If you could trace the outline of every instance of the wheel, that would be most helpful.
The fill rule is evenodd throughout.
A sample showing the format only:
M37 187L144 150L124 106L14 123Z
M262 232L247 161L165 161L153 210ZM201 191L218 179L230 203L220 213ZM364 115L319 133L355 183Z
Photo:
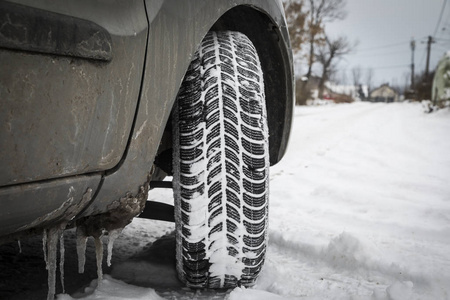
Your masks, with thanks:
M238 32L210 32L203 40L186 74L177 98L173 118L174 151L173 155L177 269L179 278L189 287L204 288L228 288L242 285L249 286L254 284L264 262L266 250L267 234L269 161L268 134L263 78L259 60L255 48L246 36Z

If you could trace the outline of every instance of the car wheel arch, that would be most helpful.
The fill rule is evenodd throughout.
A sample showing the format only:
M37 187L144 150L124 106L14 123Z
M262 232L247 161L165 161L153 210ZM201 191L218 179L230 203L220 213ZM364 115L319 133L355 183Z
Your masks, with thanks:
M279 162L284 155L288 142L292 119L295 86L294 85L292 63L289 38L285 35L279 27L280 25L261 9L255 6L243 5L238 5L225 12L204 35L205 36L210 31L238 31L244 33L250 39L257 49L260 58L264 76L269 133L269 142L270 164L274 165ZM171 141L171 123L168 119L166 126L165 133L162 138L162 141ZM164 145L158 150L158 154L163 153L169 146L163 142ZM198 47L194 47L191 57L193 56ZM177 88L181 88L181 82ZM171 103L172 107L176 104Z
M144 79L142 85L139 107L136 116L131 138L126 152L119 167L104 175L101 188L92 203L82 215L84 216L108 211L108 205L120 198L120 193L128 192L135 194L139 192L139 187L151 176L151 181L158 181L165 176L159 172L160 167L150 174L152 167L156 166L161 154L172 147L170 114L185 73L195 52L206 34L211 30L229 30L243 32L254 44L260 57L266 85L266 103L268 114L270 164L274 165L281 159L287 146L291 124L293 108L293 92L294 88L291 51L287 29L284 20L283 12L278 9L275 1L253 1L255 5L244 4L240 5L229 4L228 9L222 9L215 20L209 16L196 21L195 28L184 28L194 16L183 18L178 22L172 23L167 19L170 14L169 8L162 8L149 27L149 37ZM157 43L157 37L161 37L161 42ZM154 53L158 53L162 56L154 57ZM200 9L197 14L206 13ZM163 90L155 91L163 87Z

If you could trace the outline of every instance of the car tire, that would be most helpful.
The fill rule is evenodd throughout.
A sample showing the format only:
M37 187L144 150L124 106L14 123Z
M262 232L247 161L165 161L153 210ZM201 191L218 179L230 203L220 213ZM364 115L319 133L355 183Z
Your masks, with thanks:
M231 288L237 286L252 286L261 270L265 258L267 238L269 158L267 118L265 104L263 76L257 52L250 40L243 33L226 31L208 33L194 57L186 74L177 98L173 118L174 151L173 155L177 270L179 278L189 287L200 288Z

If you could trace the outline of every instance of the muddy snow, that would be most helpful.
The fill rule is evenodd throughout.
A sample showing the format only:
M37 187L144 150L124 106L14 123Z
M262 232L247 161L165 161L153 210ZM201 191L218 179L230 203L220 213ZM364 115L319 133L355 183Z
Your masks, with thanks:
M60 286L56 291L58 300L82 299L353 299L450 299L450 147L450 110L443 110L429 114L424 113L420 103L355 103L350 104L296 107L293 130L288 151L281 163L271 168L270 183L269 244L265 265L255 287L247 289L241 288L225 291L197 291L186 289L178 282L175 272L175 243L172 233L175 225L164 222L136 219L119 235L114 245L111 268L106 268L101 286L96 279L86 286L79 286L77 293L63 294ZM151 190L148 199L170 203L172 198L170 190ZM90 266L96 261L91 252L85 259ZM71 277L66 269L66 289ZM66 245L65 250L70 252L75 246ZM90 239L87 247L93 247L94 241ZM27 246L22 242L23 253ZM66 236L76 236L69 232Z

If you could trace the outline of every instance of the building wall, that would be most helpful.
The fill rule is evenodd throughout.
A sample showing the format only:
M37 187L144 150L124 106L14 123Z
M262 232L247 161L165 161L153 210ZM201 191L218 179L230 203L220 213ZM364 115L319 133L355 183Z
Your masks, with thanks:
M371 101L376 102L397 102L398 100L398 96L397 92L388 86L384 85L372 91L370 94Z

